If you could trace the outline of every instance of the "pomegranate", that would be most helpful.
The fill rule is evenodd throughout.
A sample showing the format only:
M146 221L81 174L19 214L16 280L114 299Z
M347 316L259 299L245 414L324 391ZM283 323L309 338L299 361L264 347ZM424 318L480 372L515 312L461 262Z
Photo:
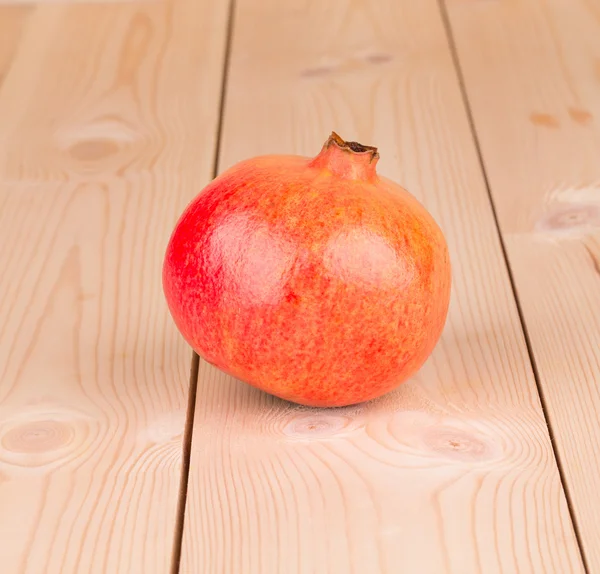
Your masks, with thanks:
M215 178L187 207L177 223L167 248L163 271L163 285L170 312L183 337L200 356L223 371L270 394L299 404L324 407L343 406L370 400L391 391L414 374L428 358L441 335L449 306L451 273L448 250L443 233L427 210L407 190L377 174L378 148L345 141L333 132L315 158L278 155L262 156L242 161Z

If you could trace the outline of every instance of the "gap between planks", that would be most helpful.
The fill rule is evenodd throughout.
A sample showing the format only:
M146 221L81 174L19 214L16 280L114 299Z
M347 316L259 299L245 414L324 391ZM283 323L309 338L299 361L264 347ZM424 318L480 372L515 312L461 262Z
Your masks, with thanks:
M186 507L188 491L192 441L196 407L200 358L197 353L193 352L191 362L188 401L182 448L182 465L179 496L175 526L172 559L170 574L179 574L180 570ZM225 41L224 57L221 84L218 117L212 174L213 178L217 176L219 169L220 155L228 80L229 75L231 48L233 36L235 8L235 0L229 0Z
M586 574L590 574L589 564L582 541L580 527L577 520L571 492L565 476L564 464L557 448L555 434L549 418L547 402L541 382L538 366L533 352L530 335L528 330L504 239L500 229L497 207L491 191L491 187L482 152L481 145L469 99L463 72L458 54L445 0L437 0L455 70L478 159L489 200L495 227L501 247L502 254L507 271L517 310L535 382L558 471L562 487L565 494L567 505L575 536L581 555L583 567Z
M177 511L175 523L173 547L170 574L179 574L181 558L182 542L189 476L191 452L191 444L196 401L198 381L199 363L199 356L193 351L191 363L188 398L188 401L182 446L182 462L179 494L177 506Z

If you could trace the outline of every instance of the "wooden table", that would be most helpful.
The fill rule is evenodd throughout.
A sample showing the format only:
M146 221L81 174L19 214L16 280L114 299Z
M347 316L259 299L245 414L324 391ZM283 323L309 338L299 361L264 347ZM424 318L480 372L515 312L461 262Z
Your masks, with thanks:
M0 6L0 573L5 574L343 574L600 573L600 2L596 0L294 0L154 0L98 2L52 0L37 3L3 2ZM437 218L450 244L454 273L453 297L445 332L429 361L409 383L375 403L331 411L299 408L270 397L194 359L168 314L160 283L163 252L173 225L187 202L217 173L241 159L263 153L316 154L331 131L380 148L379 172L407 186Z

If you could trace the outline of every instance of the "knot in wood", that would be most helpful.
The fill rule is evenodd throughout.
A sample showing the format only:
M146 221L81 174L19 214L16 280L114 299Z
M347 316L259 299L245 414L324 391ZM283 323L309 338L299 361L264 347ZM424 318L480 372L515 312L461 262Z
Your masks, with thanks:
M314 438L328 438L348 429L352 426L352 421L349 417L324 413L317 414L303 414L295 417L287 424L283 430L284 434L293 438L305 438L309 439Z
M493 457L493 450L492 445L488 444L484 439L466 431L448 426L435 426L430 428L425 432L424 441L429 449L444 456L444 457L460 461L483 461Z
M74 434L73 429L65 422L53 420L42 420L36 421L28 422L10 429L1 439L0 443L3 449L10 452L31 454L44 453L62 448L69 445L72 442Z

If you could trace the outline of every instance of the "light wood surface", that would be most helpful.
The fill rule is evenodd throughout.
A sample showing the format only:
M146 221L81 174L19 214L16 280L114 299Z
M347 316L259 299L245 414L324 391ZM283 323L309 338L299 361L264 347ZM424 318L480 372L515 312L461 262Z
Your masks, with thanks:
M194 193L210 179L215 146L226 26L227 7L221 2L188 0L145 3L0 7L0 571L4 574L163 574L169 571L176 527L191 352L174 328L163 299L160 280L162 254L175 219Z
M583 570L526 349L485 186L437 3L433 0L388 0L374 3L273 0L238 0L226 103L220 170L252 155L275 152L314 155L333 128L343 136L380 147L379 172L405 184L432 212L448 235L454 268L454 291L447 328L431 359L413 380L385 399L357 407L327 411L298 408L269 397L201 362L184 532L181 572L186 574L447 573L575 573Z
M550 420L591 572L600 572L600 236L600 3L586 0L471 3L449 0L449 13L492 192L531 343Z
M397 392L367 405L326 411L296 407L259 392L201 361L185 516L178 514L186 452L183 444L191 355L168 314L159 281L164 247L176 219L189 199L210 179L215 155L228 19L228 3L203 0L62 1L0 2L0 573L5 574L147 574L179 571L184 574L516 574L583 574L585 570L554 455L449 41L456 42L457 58L535 361L546 408L590 574L600 570L599 390L600 370L600 7L595 0L560 1L388 0L368 4L345 0L236 0L219 171L248 156L264 153L316 154L331 130L380 148L379 172L405 185L422 200L444 228L452 253L454 288L449 318L442 340L423 369ZM176 549L183 526L182 561L178 569Z

